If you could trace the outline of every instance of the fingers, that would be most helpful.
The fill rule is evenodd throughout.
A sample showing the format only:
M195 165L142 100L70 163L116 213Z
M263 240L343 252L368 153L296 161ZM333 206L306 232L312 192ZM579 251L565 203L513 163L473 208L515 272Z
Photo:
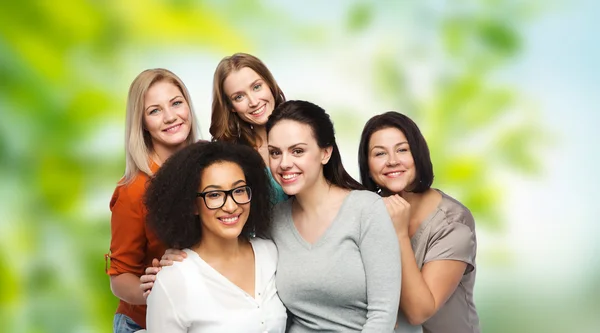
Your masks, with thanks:
M182 261L187 257L187 253L183 251L175 249L167 249L165 253L162 257L159 263L161 267L162 266L171 266L173 263L173 261Z
M143 295L144 299L147 299L151 292L152 285L151 287L150 285L150 289L149 287L145 292L144 290Z
M152 266L155 267L160 267L160 263L158 259L154 258L152 261Z
M155 276L161 269L161 267L155 267L151 266L146 268L145 273L147 275L142 275L145 276Z

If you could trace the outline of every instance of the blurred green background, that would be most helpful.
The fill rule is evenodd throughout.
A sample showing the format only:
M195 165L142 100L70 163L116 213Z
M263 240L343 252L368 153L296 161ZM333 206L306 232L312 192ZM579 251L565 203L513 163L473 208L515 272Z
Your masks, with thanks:
M117 301L110 291L103 258L110 241L110 215L108 204L115 185L124 172L123 142L127 88L135 76L145 68L164 67L176 72L189 87L204 138L208 138L213 70L222 57L242 50L260 57L271 70L289 99L307 99L324 107L334 119L345 165L358 178L356 151L362 126L370 116L393 109L412 116L424 131L431 148L436 176L435 186L458 198L474 212L478 230L478 277L475 294L484 332L597 332L600 324L600 266L598 236L600 220L592 207L600 200L594 166L600 161L598 148L600 49L597 37L599 4L593 1L558 2L494 0L466 1L277 1L273 0L195 1L63 1L59 3L40 0L0 4L0 320L3 332L110 332Z

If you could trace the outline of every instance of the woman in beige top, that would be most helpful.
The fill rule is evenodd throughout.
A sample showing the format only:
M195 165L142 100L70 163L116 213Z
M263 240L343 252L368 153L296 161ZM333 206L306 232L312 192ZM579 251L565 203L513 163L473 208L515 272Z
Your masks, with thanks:
M370 118L363 130L359 148L359 164L362 183L369 189L381 195L392 218L401 249L402 278L400 310L411 325L422 325L424 333L480 333L478 315L473 300L473 290L476 272L476 240L474 220L469 210L458 201L438 190L430 187L433 181L433 169L426 141L415 123L409 118L397 112L389 112Z

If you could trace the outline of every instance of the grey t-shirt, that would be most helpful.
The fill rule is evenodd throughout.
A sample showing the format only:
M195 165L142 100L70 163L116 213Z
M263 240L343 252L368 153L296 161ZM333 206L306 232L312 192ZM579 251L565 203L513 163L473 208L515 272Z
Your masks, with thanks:
M401 272L398 241L391 221L382 199L377 195L368 191L351 191L345 199L334 220L321 237L313 245L304 240L294 225L291 214L293 198L277 205L274 210L274 223L272 235L278 249L279 257L276 278L276 284L280 298L293 316L288 332L294 333L305 332L368 332L379 333L392 332L395 324L399 304Z
M478 316L473 299L473 293L476 271L476 239L474 218L469 210L455 199L438 190L442 194L442 199L438 206L419 227L411 239L411 243L419 270L426 263L437 260L457 260L467 263L467 268L460 282L455 291L437 313L422 324L424 333L480 333Z

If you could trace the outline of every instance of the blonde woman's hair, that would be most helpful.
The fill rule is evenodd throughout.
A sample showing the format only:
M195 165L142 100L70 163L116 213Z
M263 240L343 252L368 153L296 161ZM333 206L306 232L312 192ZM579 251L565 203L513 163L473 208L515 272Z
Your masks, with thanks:
M249 124L241 119L233 110L233 106L223 87L225 79L233 72L241 69L247 67L253 70L263 79L270 89L275 101L275 108L285 101L285 96L269 70L260 59L249 54L243 53L237 53L222 59L215 70L213 82L213 94L211 123L209 131L212 136L213 141L222 141L246 144L254 148L258 147L260 138L253 131Z
M144 129L143 121L144 103L144 99L147 92L151 86L158 82L170 82L179 88L190 109L189 122L190 120L190 133L186 141L186 145L196 142L199 138L196 118L189 93L185 85L179 77L167 69L158 68L156 69L149 69L142 72L134 79L129 89L126 113L125 144L126 160L126 165L124 177L119 184L123 185L131 183L135 178L139 170L152 177L149 154L153 151L151 136L148 131Z

